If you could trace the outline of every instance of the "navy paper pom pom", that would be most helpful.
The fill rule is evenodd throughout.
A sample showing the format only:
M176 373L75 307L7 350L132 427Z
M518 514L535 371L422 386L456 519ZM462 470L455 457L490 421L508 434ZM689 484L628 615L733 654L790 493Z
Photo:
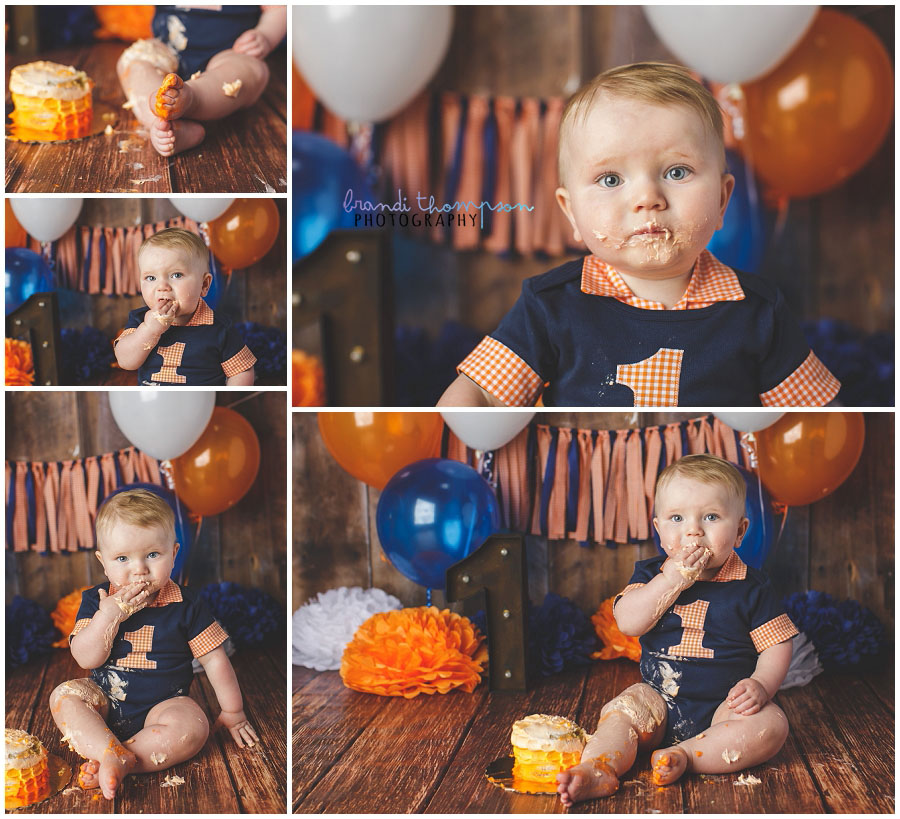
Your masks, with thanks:
M286 383L286 364L287 360L286 347L286 333L276 328L264 326L255 322L244 322L235 325L247 346L257 359L257 363L254 365L257 378L264 379L273 379L278 383Z
M845 406L894 406L894 335L883 331L867 336L846 323L827 318L803 323L803 329L810 346L817 356L842 384L837 399Z
M591 664L591 652L596 650L597 637L591 621L570 599L549 592L540 607L529 603L528 626L528 668L531 673L542 676L549 676L569 668ZM486 633L486 614L480 610L472 619L481 631Z
M269 639L282 633L286 617L285 609L270 595L259 589L249 588L230 582L207 584L199 594L236 645L241 646L260 645Z
M787 614L799 630L805 633L814 645L823 666L827 671L848 670L857 670L870 663L881 651L884 640L884 628L872 611L853 600L837 601L829 594L812 590L805 593L795 593L785 598L784 605Z
M93 327L87 327L81 330L65 329L61 330L61 368L73 384L84 384L98 377L108 375L114 358L114 353L109 339L100 331Z
M60 638L60 634L53 624L51 617L40 605L35 602L16 595L10 604L6 606L6 662L9 669L25 664L30 660L42 654L49 653L52 649L52 643Z

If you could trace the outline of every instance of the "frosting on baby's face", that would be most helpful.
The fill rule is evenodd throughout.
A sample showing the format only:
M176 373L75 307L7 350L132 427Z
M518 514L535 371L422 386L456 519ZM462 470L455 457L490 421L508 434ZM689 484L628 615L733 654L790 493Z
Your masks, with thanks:
M696 113L683 105L663 106L599 92L584 117L573 122L563 135L564 187L557 189L557 198L572 226L575 239L583 241L594 255L624 275L653 281L686 275L721 223L735 180L724 171L722 146Z

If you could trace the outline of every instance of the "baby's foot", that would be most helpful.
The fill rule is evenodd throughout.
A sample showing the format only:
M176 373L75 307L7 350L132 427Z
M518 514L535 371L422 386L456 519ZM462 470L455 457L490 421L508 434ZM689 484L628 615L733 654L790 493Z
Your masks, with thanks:
M99 787L98 775L100 767L99 762L95 760L89 760L81 764L78 776L78 786L85 790L93 789Z
M686 752L677 745L666 749L660 749L654 752L651 758L652 772L652 782L657 785L669 785L678 780L686 770L688 759Z
M97 773L97 782L105 798L111 800L115 797L117 789L126 776L136 766L136 758L134 754L126 749L118 743L112 744L104 751L99 764L99 769Z
M606 762L600 759L596 759L583 762L557 775L557 792L563 805L570 806L576 802L610 795L618 789L619 783L616 773Z
M150 109L160 118L166 120L178 119L185 116L193 101L193 90L176 74L170 73L165 76L163 82L150 99Z
M150 128L150 141L159 154L166 157L196 146L205 138L205 128L198 122L190 120L169 121L156 117Z

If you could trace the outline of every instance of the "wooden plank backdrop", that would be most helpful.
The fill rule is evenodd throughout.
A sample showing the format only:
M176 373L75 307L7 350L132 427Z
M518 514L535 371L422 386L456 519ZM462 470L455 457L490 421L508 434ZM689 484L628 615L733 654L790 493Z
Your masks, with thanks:
M851 475L834 493L813 505L789 509L785 528L765 567L781 595L813 588L842 598L854 598L871 608L892 634L894 614L894 413L866 412L866 439L861 459ZM405 605L424 605L426 590L404 577L383 557L374 523L379 493L348 475L330 456L319 435L315 413L293 413L293 610L317 593L343 585L376 586L396 595ZM629 581L635 561L657 554L653 540L611 548L595 544L583 548L575 540L553 541L529 535L527 543L530 598L539 603L549 590L569 597L585 612L594 612L602 600L618 592ZM696 413L541 412L536 419L543 424L595 429L622 429L674 422L700 415ZM434 604L445 606L443 592L434 591Z
M236 323L250 321L286 330L287 312L286 297L287 235L286 200L274 198L281 222L278 236L273 246L264 258L249 267L232 273L230 284L219 283L222 290L218 308ZM77 329L93 326L112 339L125 325L129 311L144 306L141 294L113 296L60 289L62 327ZM85 198L75 226L123 227L163 221L181 214L167 198L133 198Z
M283 392L218 392L217 405L232 406L251 423L260 441L261 457L258 477L244 498L228 511L203 519L200 533L193 546L190 585L198 587L211 582L230 581L265 590L281 603L286 603L286 581L287 513L285 495L286 467L286 406ZM106 392L15 392L6 394L6 459L42 461L70 459L110 452L129 446L112 417ZM98 584L105 579L93 551L44 555L34 552L6 552L6 601L16 594L32 599L50 611L61 597L81 586Z
M767 250L758 273L778 286L801 321L827 317L846 321L862 332L894 331L894 132L892 127L876 155L858 172L840 187L813 198L790 201L776 230L774 209L769 210ZM657 38L639 6L473 6L455 6L454 30L448 54L430 88L436 91L536 97L568 96L584 82L609 67L641 60L678 61ZM415 278L419 285L397 290L397 323L422 327L435 334L441 323L432 318L438 303L444 305L441 320L456 319L482 333L490 332L515 302L524 279L543 272L574 256L540 259L513 254L505 258L482 251L455 252L425 243L419 234L411 234L422 249L405 247L404 256L398 255L397 278ZM891 6L842 6L841 12L859 18L882 40L891 55L894 47L894 12Z

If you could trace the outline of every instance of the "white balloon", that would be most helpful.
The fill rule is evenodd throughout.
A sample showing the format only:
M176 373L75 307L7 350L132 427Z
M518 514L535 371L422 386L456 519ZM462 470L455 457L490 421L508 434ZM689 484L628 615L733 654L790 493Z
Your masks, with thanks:
M172 459L186 452L200 437L208 425L214 409L216 393L212 391L199 392L176 390L155 389L151 390L114 391L109 393L109 405L116 423L127 439L138 449L159 460Z
M234 202L234 198L208 198L193 196L169 197L169 201L177 208L182 215L197 222L209 222L222 215Z
M749 6L720 4L690 6L668 5L644 5L643 10L658 37L684 64L696 70L706 79L722 83L745 83L769 73L790 53L806 31L818 11L818 5L765 5Z
M293 52L296 66L316 96L334 113L346 120L362 122L375 122L384 120L401 110L423 89L439 66L448 47L452 28L453 12L451 6L352 6L293 6Z
M440 411L443 419L458 438L469 447L476 450L487 451L496 450L515 438L529 423L536 412L510 412L489 410L480 412L450 411Z
M732 429L742 432L755 432L771 426L783 416L785 412L732 412L718 412L714 413L717 418Z
M74 223L81 209L83 199L69 197L25 198L11 197L9 200L16 217L19 222L29 235L40 242L49 242L54 241L64 235Z

